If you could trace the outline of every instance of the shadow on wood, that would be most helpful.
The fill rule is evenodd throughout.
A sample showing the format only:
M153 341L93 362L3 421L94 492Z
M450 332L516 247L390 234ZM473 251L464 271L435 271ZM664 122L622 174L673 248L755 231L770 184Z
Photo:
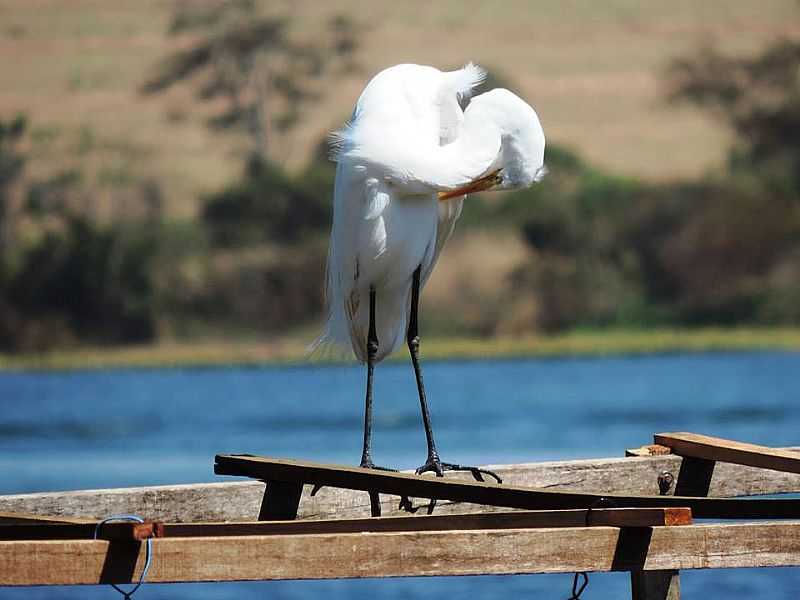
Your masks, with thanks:
M135 580L134 574L141 547L141 542L116 540L109 542L98 583L111 584L129 583Z
M708 496L716 463L715 461L700 458L688 457L684 457L675 484L675 489L674 494L677 496L699 496L704 497Z
M652 528L646 527L625 527L620 529L612 561L611 570L639 570L643 569L646 562L653 533Z
M287 482L270 480L265 482L266 486L258 518L258 521L294 520L297 516L300 499L303 489L302 483Z

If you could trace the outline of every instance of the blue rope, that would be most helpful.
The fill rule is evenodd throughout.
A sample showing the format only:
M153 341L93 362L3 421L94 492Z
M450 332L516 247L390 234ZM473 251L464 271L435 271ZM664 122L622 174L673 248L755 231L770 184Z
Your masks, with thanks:
M152 538L147 538L146 543L145 563L138 581L131 590L124 590L114 583L109 584L127 600L140 588L143 583L151 565L152 553ZM104 524L114 521L123 521L140 523L144 523L144 520L136 515L114 515L106 518L97 523L94 533L94 539L98 538L99 531Z

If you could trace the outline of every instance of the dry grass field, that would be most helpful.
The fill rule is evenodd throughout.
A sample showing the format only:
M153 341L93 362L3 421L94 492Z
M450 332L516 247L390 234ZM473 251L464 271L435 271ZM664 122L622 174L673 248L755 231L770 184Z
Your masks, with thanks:
M458 0L366 3L353 0L330 3L299 0L281 8L292 13L298 34L315 30L335 11L350 14L364 29L360 54L362 71L345 80L328 80L326 97L306 117L277 155L289 166L301 166L313 144L348 113L365 80L382 67L399 62L416 62L448 67L472 60L500 72L537 106L550 140L571 145L596 164L627 174L662 179L696 174L715 166L724 155L727 140L723 129L693 110L665 105L662 75L670 60L710 43L734 52L749 52L780 36L800 34L800 11L795 0L674 0L668 3L636 0L526 2L521 0L488 2ZM24 111L33 121L31 174L45 174L80 164L89 179L100 187L148 176L163 186L168 213L176 218L195 214L198 194L216 188L237 172L243 146L235 137L209 133L203 125L208 108L200 107L187 90L179 88L157 97L142 97L136 90L158 59L182 41L165 35L173 3L168 0L1 0L0 5L0 117Z

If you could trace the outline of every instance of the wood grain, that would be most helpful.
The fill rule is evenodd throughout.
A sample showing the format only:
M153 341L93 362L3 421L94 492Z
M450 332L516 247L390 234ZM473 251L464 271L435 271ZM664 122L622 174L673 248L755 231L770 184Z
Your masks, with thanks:
M691 511L687 508L638 508L604 509L591 510L529 511L517 511L482 514L476 513L426 516L421 518L395 517L348 519L243 522L153 523L112 522L103 524L97 535L98 539L140 541L153 537L196 537L250 535L294 535L316 533L334 533L498 529L548 527L611 526L622 527L679 526L692 524ZM0 523L0 540L33 540L94 539L97 522L80 523L38 522L12 523Z
M163 537L196 537L234 535L291 535L324 533L472 530L596 526L635 527L666 526L686 526L692 523L691 511L687 508L647 509L628 508L624 509L611 509L543 511L517 511L482 514L476 513L427 516L416 518L410 516L351 519L222 523L163 524Z
M579 571L638 571L706 568L800 566L800 522L699 525L629 529L607 527L328 534L179 538L153 539L153 563L147 580L152 582L223 581L246 580L537 573L561 573ZM0 542L0 585L24 585L122 583L137 578L144 561L143 545L118 542L73 540L67 541L22 541Z
M714 461L720 461L773 470L800 474L800 456L796 452L698 434L684 432L654 434L655 444L667 446L677 455Z
M26 512L54 516L72 516L98 519L114 514L136 514L157 521L177 522L257 520L264 491L264 483L248 481L242 482L211 483L23 494L0 496L0 511ZM666 470L678 476L683 460L679 455L627 458L606 458L487 466L499 474L507 485L594 493L659 494L657 477ZM709 495L720 497L792 492L800 492L800 475L719 462L714 470L709 489ZM297 518L306 519L366 517L370 515L369 497L362 492L325 487L313 498L309 494L311 487L305 486ZM493 509L470 504L439 501L435 514L487 511ZM383 515L405 515L398 507L398 497L383 494L381 502ZM469 474L447 473L446 479L470 480Z

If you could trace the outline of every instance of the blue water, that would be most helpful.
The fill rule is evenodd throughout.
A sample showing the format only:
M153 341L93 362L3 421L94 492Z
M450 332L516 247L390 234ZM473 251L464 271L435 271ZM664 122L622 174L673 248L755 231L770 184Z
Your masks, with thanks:
M243 452L353 464L360 456L364 372L357 366L306 366L302 367L108 371L46 374L0 373L0 493L211 481L214 453ZM638 357L439 362L427 364L425 372L437 442L445 460L480 464L622 455L624 449L650 442L654 431L688 430L779 446L800 444L799 378L800 353L711 353ZM493 598L501 594L534 598L567 598L572 578L566 574L504 577L432 578L347 581L148 585L137 593L137 598L330 598ZM381 364L377 370L374 441L374 458L378 464L410 469L424 461L425 447L413 377L409 364ZM683 571L682 586L686 598L796 598L800 583L799 569ZM0 589L0 598L114 598L117 594L107 587ZM595 574L583 599L629 598L628 577L624 574Z

